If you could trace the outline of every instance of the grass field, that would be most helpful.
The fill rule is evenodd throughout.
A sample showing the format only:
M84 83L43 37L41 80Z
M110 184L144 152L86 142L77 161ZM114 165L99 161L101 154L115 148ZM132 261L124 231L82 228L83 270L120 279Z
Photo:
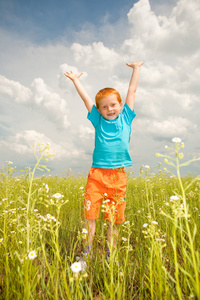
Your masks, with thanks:
M41 164L42 160L49 158L48 151L49 146L40 149L39 155L35 153L37 160L37 165L32 170L28 169L18 177L14 176L12 162L7 162L1 171L0 192L0 299L133 299L200 299L200 284L199 280L200 260L199 254L200 236L200 178L191 176L181 177L180 168L183 157L181 152L184 145L179 140L175 140L174 147L168 149L172 156L156 154L165 160L165 165L155 173L147 166L141 168L139 177L134 177L132 173L128 175L126 221L121 227L117 251L108 264L105 258L105 250L107 246L105 238L108 225L103 218L103 212L97 223L97 228L93 248L94 256L88 260L87 272L73 272L71 266L76 260L76 256L81 254L83 236L82 229L82 198L87 178L83 176L74 176L70 173L62 177L55 177L47 176L35 177L35 170L47 168ZM164 167L175 168L177 176L172 176ZM199 159L193 159L188 162L182 163L183 166Z

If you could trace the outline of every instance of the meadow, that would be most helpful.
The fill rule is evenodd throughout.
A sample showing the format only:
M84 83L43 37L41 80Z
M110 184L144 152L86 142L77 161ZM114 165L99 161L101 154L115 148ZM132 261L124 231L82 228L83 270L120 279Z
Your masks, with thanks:
M85 235L82 230L83 226L82 210L83 204L82 200L87 178L81 175L74 176L71 171L62 176L34 176L37 170L47 170L42 161L50 159L49 146L38 145L39 151L34 148L37 163L33 169L27 168L21 175L16 177L12 162L8 162L1 168L0 189L0 299L132 299L200 299L200 283L199 279L200 261L199 253L200 237L200 177L190 176L181 176L180 172L181 168L199 159L195 158L183 163L184 156L182 152L184 145L177 137L171 147L165 147L169 155L156 154L165 161L157 168L152 169L148 166L142 166L138 178L131 171L128 175L126 221L121 227L118 243L118 249L111 257L110 263L105 260L105 250L107 246L105 238L108 224L103 218L103 210L97 224L93 248L93 256L87 260L87 268L86 273L72 267L81 252L83 239ZM175 176L170 172L172 167L175 171Z

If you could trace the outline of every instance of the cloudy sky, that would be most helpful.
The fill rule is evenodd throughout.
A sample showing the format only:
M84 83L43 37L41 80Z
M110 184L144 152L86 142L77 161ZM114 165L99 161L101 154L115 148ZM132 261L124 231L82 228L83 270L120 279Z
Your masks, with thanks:
M107 86L116 88L125 99L131 73L131 69L126 66L126 62L142 60L144 64L141 69L140 78L136 96L135 109L137 116L133 121L130 151L133 161L133 172L137 173L142 165L148 165L153 169L163 160L155 156L156 152L168 154L165 145L172 146L171 139L179 136L185 144L183 151L187 160L200 155L200 97L200 0L194 0L131 0L103 0L99 1L89 0L42 0L38 1L28 0L0 0L0 165L11 160L19 171L36 163L31 145L39 143L50 143L51 150L56 156L45 164L51 169L51 173L60 175L70 168L75 172L87 172L91 165L94 140L94 130L87 118L87 111L75 91L72 82L63 75L68 70L84 72L81 80L93 100L98 90ZM200 174L200 164L196 162L182 170L182 174L189 172Z

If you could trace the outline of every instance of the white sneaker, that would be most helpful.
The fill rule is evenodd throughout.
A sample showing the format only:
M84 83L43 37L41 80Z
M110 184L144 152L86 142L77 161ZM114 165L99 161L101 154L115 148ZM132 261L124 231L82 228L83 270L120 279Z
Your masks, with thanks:
M77 255L76 260L81 263L81 272L84 273L85 273L87 268L87 264L84 258L83 257L83 256L78 257Z

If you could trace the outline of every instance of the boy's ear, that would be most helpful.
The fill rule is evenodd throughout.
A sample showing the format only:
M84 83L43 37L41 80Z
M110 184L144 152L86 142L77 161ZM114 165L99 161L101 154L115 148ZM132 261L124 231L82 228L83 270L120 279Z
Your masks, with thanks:
M98 110L101 115L101 111L98 107L97 111Z

